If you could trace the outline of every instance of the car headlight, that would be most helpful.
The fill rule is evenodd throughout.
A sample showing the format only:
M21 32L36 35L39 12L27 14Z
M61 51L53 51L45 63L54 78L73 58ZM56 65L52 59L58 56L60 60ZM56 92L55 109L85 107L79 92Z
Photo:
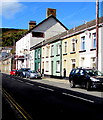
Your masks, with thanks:
M96 82L101 81L95 78L91 77L91 79L90 77L91 81Z

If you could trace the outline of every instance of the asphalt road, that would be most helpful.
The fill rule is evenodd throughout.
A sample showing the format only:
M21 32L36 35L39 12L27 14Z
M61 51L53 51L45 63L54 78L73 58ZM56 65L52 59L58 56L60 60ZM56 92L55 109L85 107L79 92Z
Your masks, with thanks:
M102 112L103 105L102 103L98 103L93 101L92 99L90 100L86 98L82 98L80 94L80 93L75 92L70 90L65 89L52 86L36 82L29 81L25 79L14 77L7 75L4 74L2 78L2 85L4 97L3 100L2 104L3 108L2 114L3 116L2 120L8 120L6 116L10 116L10 120L32 120L60 120L69 119L76 120L74 119L84 120L82 119L102 120L103 118L103 110ZM5 96L12 101L14 103L10 102L14 105L7 105L7 101L5 99L4 100ZM13 110L8 110L11 108Z

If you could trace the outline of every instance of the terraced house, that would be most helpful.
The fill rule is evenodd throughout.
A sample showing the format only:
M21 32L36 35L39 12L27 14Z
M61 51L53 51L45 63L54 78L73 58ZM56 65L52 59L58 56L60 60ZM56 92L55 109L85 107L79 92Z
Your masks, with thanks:
M28 31L27 34L18 42L16 47L17 49L17 53L19 54L21 50L17 48L22 47L24 51L26 47L27 47L29 58L28 60L27 58L28 56L22 60L22 58L18 58L18 60L21 59L23 63L24 59L26 59L26 63L24 62L26 65L24 66L28 66L27 63L28 62L31 69L36 71L40 71L42 73L47 76L53 77L57 77L61 78L63 77L68 78L70 72L72 68L79 67L87 67L96 68L96 54L97 50L96 37L96 20L91 21L79 26L69 30L55 17L51 15L44 20L40 23ZM99 17L99 30L98 59L98 70L102 71L103 73L103 34L102 36L103 30L103 17ZM23 48L23 42L24 44L25 42L24 46ZM24 42L23 41L24 39L26 41ZM21 43L20 41L22 41L22 45Z
M94 19L93 21L87 22L87 23L72 29L68 31L68 35L67 35L64 37L62 37L62 75L63 73L64 67L66 71L66 76L68 79L69 75L69 74L72 68L79 67L83 67L96 68L96 36L96 22ZM99 18L99 42L98 46L99 50L98 57L98 69L103 72L103 34L102 36L103 30L103 17Z

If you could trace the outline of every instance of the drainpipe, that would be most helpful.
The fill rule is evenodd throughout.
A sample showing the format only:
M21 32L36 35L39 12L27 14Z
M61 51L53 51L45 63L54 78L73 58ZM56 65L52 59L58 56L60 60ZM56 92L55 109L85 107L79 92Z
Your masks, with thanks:
M99 44L98 39L99 37L98 32L98 28L99 16L99 0L96 0L96 67L98 70L98 46Z

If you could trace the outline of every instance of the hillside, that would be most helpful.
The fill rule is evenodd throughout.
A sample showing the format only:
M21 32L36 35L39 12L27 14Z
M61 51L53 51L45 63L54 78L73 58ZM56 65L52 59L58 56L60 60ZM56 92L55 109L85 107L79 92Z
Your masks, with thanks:
M9 46L13 46L15 43L21 36L22 35L26 32L28 31L25 29L19 29L5 28L0 28L0 46L4 46L2 47Z

